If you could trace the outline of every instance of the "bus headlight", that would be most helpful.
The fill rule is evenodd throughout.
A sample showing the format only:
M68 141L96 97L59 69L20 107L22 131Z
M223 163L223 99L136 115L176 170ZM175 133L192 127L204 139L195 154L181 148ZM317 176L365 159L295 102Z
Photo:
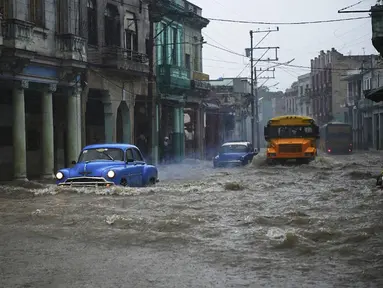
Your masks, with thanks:
M62 172L57 172L56 174L56 178L59 180L63 179L64 176Z

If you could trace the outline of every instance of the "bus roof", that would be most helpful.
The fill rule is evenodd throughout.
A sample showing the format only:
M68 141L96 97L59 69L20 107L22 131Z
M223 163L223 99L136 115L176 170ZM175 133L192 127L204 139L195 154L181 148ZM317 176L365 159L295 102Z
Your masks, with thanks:
M278 116L270 119L270 120L281 121L279 120L295 119L299 121L300 120L313 120L313 118L307 116L293 115L284 115L282 116Z
M330 125L340 125L347 126L351 126L350 124L342 122L334 121L333 122L329 122L323 125L322 127L326 127Z
M274 126L284 125L287 126L301 126L301 125L305 126L309 126L313 124L315 124L315 120L312 118L307 116L291 115L283 115L285 116L280 116L272 118L269 120L267 125Z

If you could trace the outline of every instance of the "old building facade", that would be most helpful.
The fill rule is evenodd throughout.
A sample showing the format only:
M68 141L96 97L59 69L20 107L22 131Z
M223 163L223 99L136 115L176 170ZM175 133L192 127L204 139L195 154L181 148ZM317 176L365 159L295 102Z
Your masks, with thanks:
M89 69L87 71L86 78L88 93L83 99L83 104L85 115L84 123L85 129L84 137L85 143L110 142L117 142L134 143L141 133L149 139L151 126L146 119L151 112L147 97L148 58L147 43L149 28L148 11L147 7L142 1L136 0L115 1L97 0L87 0L80 3L86 2L86 7L81 7L86 11L80 21L83 25L85 36L88 40L87 45ZM149 153L149 147L140 147L147 156Z
M3 116L0 124L3 139L0 150L1 156L1 175L4 180L12 178L23 180L29 177L37 177L52 178L55 168L70 163L77 158L81 145L81 99L86 90L84 86L83 76L86 71L87 53L86 40L80 33L80 25L78 21L82 10L72 10L80 2L73 1L62 6L60 12L67 21L62 21L57 15L57 10L53 1L1 1L2 31L0 38L1 55L0 59L2 99L0 109Z
M0 78L3 96L0 108L4 116L0 125L5 139L1 144L0 153L2 154L0 168L3 179L52 178L55 170L64 166L68 166L77 159L79 151L83 145L98 142L134 142L134 131L148 129L135 126L134 119L141 119L134 116L135 104L146 96L147 77L148 69L145 40L149 29L148 10L144 3L138 0L112 1L101 0L23 1L0 1L0 7L2 12L1 55L0 60L2 72ZM8 168L13 165L13 171Z
M313 116L319 124L324 124L330 121L339 121L344 122L345 111L344 102L346 98L347 86L345 82L341 80L347 70L358 69L366 62L369 61L369 56L362 56L358 55L346 56L340 53L332 47L332 50L327 52L321 51L318 56L311 60L311 76L312 88L311 99L313 111Z
M204 120L203 103L209 93L208 76L202 72L202 49L203 39L200 31L210 22L202 16L202 9L187 1L179 0L174 2L161 1L157 11L162 11L165 16L159 18L156 24L156 60L157 84L160 106L160 139L167 137L171 138L173 158L181 162L185 155L199 158L204 156ZM162 142L160 140L160 151Z
M310 98L311 92L311 76L310 72L300 76L298 76L298 114L301 115L308 116L312 117L312 113L311 96Z
M251 100L251 86L248 78L222 78L215 80L210 80L212 94L218 101L219 110L217 112L219 115L219 121L215 121L219 126L215 127L215 131L210 131L218 134L219 144L226 141L237 140L241 140L252 141L251 126L251 108L250 104Z
M298 110L299 104L298 106L299 101L298 96L298 81L294 81L296 82L293 82L290 88L286 89L285 94L285 98L284 96L285 102L285 110L286 114L290 115L294 115L299 114Z
M341 79L347 83L347 95L345 105L347 109L346 117L346 122L352 125L353 129L353 137L355 149L365 149L370 148L379 150L383 149L383 108L381 102L374 103L374 102L366 97L368 95L373 91L377 91L383 87L382 75L381 70L383 66L380 57L376 55L370 55L370 61L365 63L361 69L352 70L348 71L347 75Z

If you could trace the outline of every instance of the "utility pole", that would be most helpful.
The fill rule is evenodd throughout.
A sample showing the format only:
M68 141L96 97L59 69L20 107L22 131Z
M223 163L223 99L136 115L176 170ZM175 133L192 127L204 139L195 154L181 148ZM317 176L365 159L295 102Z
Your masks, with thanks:
M154 50L154 17L153 13L156 6L156 0L151 0L148 5L149 23L149 28L148 51L149 64L148 83L148 97L151 101L152 105L151 106L151 139L150 143L151 148L152 164L156 165L158 161L158 151L157 114L157 98L154 92Z
M254 104L255 100L254 93L254 83L253 78L254 80L253 57L253 32L254 31L250 30L250 45L251 49L250 50L250 57L251 77L251 117L252 145L255 145L255 132L254 134L255 126L255 121Z
M267 30L250 30L250 48L246 49L246 54L248 58L250 55L251 77L251 109L252 113L251 122L252 141L253 145L257 142L257 146L258 152L260 149L260 141L259 118L258 95L257 82L259 78L256 73L257 71L255 65L261 61L278 61L278 55L277 50L278 52L279 47L257 47L271 32L275 32L279 31L279 26L274 30L269 29ZM253 33L267 33L254 47L253 43ZM254 59L253 51L256 49L261 49L266 50L260 58ZM272 49L276 50L275 51L275 59L269 59L271 58L263 59L263 58L267 52ZM253 86L255 81L255 87ZM256 62L254 65L254 60Z

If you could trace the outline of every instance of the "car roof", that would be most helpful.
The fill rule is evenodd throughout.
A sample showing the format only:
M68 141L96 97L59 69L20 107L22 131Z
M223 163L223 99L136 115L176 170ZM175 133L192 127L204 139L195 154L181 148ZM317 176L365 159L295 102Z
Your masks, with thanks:
M239 142L228 142L223 144L222 146L238 145L244 145L246 146L250 144L250 142L241 142L237 141Z
M125 150L131 148L137 148L135 145L122 143L113 143L107 144L109 143L106 143L102 144L97 144L89 145L83 148L83 150L91 149L106 148L122 149Z

